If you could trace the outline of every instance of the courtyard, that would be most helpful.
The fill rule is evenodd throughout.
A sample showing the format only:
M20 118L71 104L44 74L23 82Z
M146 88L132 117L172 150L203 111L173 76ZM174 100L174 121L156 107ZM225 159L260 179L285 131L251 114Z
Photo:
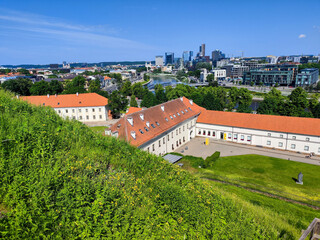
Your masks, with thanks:
M213 154L214 152L219 151L221 157L233 156L249 154L254 154L277 158L316 165L320 165L320 156L314 156L311 158L306 158L306 155L304 154L294 152L271 149L253 146L241 144L234 143L221 140L217 140L209 139L209 145L205 145L205 138L197 137L192 139L187 143L180 147L175 150L175 152L180 153L184 155L188 155L205 158Z

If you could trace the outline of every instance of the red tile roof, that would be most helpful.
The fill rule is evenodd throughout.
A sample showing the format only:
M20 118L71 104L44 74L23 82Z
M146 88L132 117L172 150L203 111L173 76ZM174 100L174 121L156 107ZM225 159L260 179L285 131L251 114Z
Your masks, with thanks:
M228 126L244 128L271 131L279 132L300 134L307 135L313 135L320 136L320 119L310 118L295 117L281 116L268 115L254 114L244 113L228 112L205 110L207 111L202 111L200 115L197 120L198 123L203 123L208 124Z
M201 112L199 108L195 103L191 104L188 99L184 98L179 98L147 109L146 109L126 115L122 118L110 128L111 132L118 132L118 138L124 139L130 143L135 146L140 146L172 128L178 124L186 120L196 116ZM135 131L136 136L135 140L131 135L131 132ZM129 123L128 119L133 119L133 126ZM143 120L141 119L140 114L143 114ZM143 135L140 131L140 128L143 132ZM148 128L147 122L149 122L149 126ZM162 107L165 107L163 112ZM148 131L145 130L146 127Z
M142 109L143 108L135 107L129 107L128 112L124 115L128 115L131 114L135 112L141 111Z
M40 96L22 96L21 99L29 102L36 105L49 106L55 108L78 107L85 107L104 106L108 104L108 99L96 93L85 93L81 94L72 94L60 95Z

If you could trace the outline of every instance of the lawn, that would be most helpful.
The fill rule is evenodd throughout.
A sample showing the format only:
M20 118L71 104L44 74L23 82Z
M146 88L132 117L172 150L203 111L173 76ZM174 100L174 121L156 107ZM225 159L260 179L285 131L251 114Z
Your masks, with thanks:
M242 155L238 156L222 157L216 161L212 167L205 169L197 169L197 173L202 177L221 180L229 182L281 196L315 205L320 207L320 166L302 163L258 155ZM186 157L181 160L185 163L185 168L192 169L191 165L197 159L195 158ZM303 185L296 184L294 178L296 178L301 171L303 174Z
M100 134L104 134L105 130L107 127L105 126L93 126L95 127L90 127L93 131Z

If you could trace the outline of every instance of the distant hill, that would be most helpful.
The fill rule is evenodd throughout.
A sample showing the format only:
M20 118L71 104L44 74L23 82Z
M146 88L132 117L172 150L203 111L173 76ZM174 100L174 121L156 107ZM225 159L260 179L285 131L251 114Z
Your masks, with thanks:
M139 150L124 142L111 137L105 137L97 134L80 122L70 120L63 120L49 107L32 106L8 93L0 90L0 238L9 239L29 239L34 238L71 239L182 239L277 239L281 233L281 226L267 228L262 220L258 220L235 205L233 201L216 193L211 186L176 166L168 163L161 158Z
M144 65L146 61L122 61L120 62L108 62L90 63L73 63L69 65L72 67L94 67L92 66L104 67L112 65L119 65L117 64L126 65ZM34 68L49 68L50 66L50 64L39 65L27 64L23 64L19 65L2 65L3 67L8 68L23 68L27 69ZM59 64L59 67L62 67L62 64ZM154 61L151 62L154 64Z

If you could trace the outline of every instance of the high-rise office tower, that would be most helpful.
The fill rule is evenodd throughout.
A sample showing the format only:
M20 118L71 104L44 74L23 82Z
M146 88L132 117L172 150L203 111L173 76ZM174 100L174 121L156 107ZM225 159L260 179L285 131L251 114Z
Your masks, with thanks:
M182 56L183 60L185 63L188 62L192 61L193 53L193 51L184 51Z
M165 55L165 63L166 65L170 64L174 64L174 53L170 52L166 52Z
M205 44L201 44L199 51L200 55L199 53L200 57L204 57L205 55Z

